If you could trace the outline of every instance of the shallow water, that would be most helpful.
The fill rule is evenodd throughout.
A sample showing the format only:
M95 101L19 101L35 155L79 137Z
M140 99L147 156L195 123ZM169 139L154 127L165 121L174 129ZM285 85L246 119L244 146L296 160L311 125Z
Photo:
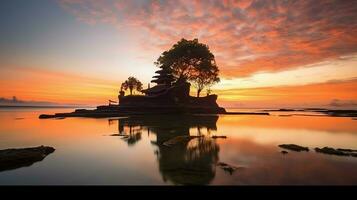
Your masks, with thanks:
M352 184L357 184L357 158L326 155L314 152L313 148L328 146L332 147L357 149L357 120L324 116L278 116L282 113L274 113L270 116L241 115L201 116L192 117L184 116L157 116L103 119L77 118L55 119L38 119L38 115L43 113L68 112L74 109L36 109L32 108L4 109L0 110L0 149L47 145L56 148L55 152L49 155L45 159L30 166L7 171L0 172L0 184L5 185L19 184L64 185L94 185L109 185L113 184L124 185L206 184L221 185L263 185ZM161 145L164 141L180 135L204 135L204 137L193 139L186 144L169 147ZM291 143L309 147L310 152L293 152L283 155L278 144ZM240 168L231 174L217 166L217 162L223 162ZM212 135L224 135L228 138L211 139ZM128 137L108 135L121 133Z

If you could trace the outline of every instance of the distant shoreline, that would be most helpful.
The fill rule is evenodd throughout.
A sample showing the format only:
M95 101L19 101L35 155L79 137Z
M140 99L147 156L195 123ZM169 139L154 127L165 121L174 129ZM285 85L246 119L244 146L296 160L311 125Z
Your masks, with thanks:
M96 107L86 106L59 106L61 105L57 106L48 106L40 105L36 106L32 105L0 105L0 108L94 108Z

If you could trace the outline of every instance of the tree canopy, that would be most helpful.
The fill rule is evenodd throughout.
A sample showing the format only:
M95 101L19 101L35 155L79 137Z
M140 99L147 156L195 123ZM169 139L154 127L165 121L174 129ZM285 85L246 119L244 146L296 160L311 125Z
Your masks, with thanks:
M134 77L129 77L126 81L121 84L121 90L122 90L126 91L125 90L129 89L130 93L131 96L132 94L132 92L135 88L135 90L140 91L142 90L142 84L139 80Z
M162 53L155 63L158 67L163 68L167 68L171 70L173 75L177 81L187 81L192 82L193 86L197 88L197 96L199 97L200 92L206 87L209 87L216 83L220 81L218 76L219 72L218 68L216 64L214 55L210 51L208 46L204 44L198 42L198 39L191 40L181 39L180 41L173 45L171 49Z

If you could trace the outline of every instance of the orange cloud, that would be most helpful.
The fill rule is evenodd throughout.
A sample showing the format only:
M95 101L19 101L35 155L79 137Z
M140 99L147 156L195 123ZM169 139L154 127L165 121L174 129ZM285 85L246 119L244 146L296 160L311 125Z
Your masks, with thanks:
M141 39L146 50L150 48L153 52L153 57L157 57L158 52L168 48L175 42L183 37L190 38L198 38L203 42L207 43L215 54L223 76L230 77L237 77L248 76L257 72L265 71L270 72L280 71L341 56L355 53L357 49L357 4L353 1L340 1L336 0L320 1L311 0L305 1L299 1L245 0L241 1L229 0L217 0L201 1L197 0L161 1L154 0L142 1L100 1L62 0L61 5L80 20L90 23L109 23L122 28L133 26L143 35Z
M219 90L214 90L219 96L219 104L227 106L250 107L312 107L316 106L333 107L339 103L340 107L350 107L355 108L357 104L357 92L357 79L351 79L353 80L339 81L332 81L323 83L311 84L299 86L285 86L254 88Z

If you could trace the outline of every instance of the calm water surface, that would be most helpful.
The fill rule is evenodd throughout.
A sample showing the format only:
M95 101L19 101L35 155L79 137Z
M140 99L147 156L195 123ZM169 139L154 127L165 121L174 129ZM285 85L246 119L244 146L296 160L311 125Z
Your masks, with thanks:
M31 166L0 172L0 185L22 184L42 184L59 185L94 184L141 185L202 184L225 185L244 185L257 184L261 185L352 184L357 185L357 158L333 156L315 153L312 148L325 146L357 149L357 121L350 118L339 118L323 116L279 116L280 112L269 116L235 116L231 115L221 116L160 116L102 119L76 118L39 120L38 115L43 113L68 112L74 109L22 109L0 109L0 149L26 147L44 145L53 146L57 150L42 161L35 163ZM170 147L161 146L162 142L179 135L204 135L205 137L194 139L185 145ZM277 144L292 143L310 147L310 152L290 152L284 156ZM219 162L224 162L241 168L230 174L215 165ZM211 139L212 135L225 135L228 139ZM121 133L128 136L108 136Z

